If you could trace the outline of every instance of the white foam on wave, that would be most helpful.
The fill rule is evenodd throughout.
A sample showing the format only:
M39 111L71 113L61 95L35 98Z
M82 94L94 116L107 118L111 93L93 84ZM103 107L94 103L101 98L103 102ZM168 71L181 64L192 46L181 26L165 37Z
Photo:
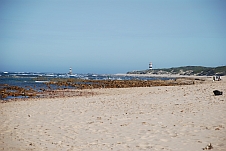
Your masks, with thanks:
M50 81L48 81L34 81L37 83L46 83Z

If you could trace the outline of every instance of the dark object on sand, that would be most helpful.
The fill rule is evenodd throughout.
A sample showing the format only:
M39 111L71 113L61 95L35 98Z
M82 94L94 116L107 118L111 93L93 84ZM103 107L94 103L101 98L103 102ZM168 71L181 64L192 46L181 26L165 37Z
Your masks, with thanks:
M213 147L211 143L210 143L204 148L202 149L204 150L208 150L213 149Z
M218 90L215 90L213 91L214 95L222 95L224 93Z

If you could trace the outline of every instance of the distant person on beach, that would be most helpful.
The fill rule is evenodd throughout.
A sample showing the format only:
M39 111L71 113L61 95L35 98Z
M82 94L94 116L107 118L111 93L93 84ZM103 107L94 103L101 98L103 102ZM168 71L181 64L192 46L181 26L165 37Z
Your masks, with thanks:
M221 79L221 77L219 76L213 76L213 81L220 81Z

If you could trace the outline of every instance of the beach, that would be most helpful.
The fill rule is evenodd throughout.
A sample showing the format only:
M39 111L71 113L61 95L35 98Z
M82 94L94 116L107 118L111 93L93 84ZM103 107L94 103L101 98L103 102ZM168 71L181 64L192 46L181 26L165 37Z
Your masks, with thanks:
M222 151L226 150L226 78L223 76L221 81L213 81L209 78L202 82L198 82L193 85L165 86L122 88L109 88L97 89L75 90L87 95L67 97L45 98L36 98L0 103L1 118L0 116L0 150L10 151L13 150L32 150L36 151L45 150L50 151L61 150L65 151L114 150L130 151L147 150L189 151L194 150L203 150L210 142L213 147L212 151ZM214 96L213 91L218 90L223 91L223 95Z

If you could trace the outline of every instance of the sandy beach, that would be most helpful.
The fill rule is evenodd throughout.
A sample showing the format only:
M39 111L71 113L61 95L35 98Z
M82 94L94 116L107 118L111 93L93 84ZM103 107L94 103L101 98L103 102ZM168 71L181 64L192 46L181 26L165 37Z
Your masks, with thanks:
M137 88L114 88L104 89L80 90L95 95L88 95L59 98L26 99L25 101L13 101L5 103L0 103L0 109L1 113L0 122L0 150L8 151L21 150L31 150L38 151L42 150L53 151L60 150L65 151L114 150L131 151L146 150L157 151L161 150L176 151L202 151L210 142L213 147L212 151L226 151L226 79L224 76L221 81L213 81L209 79L203 82L192 85L172 86L143 87ZM214 96L213 91L217 90L223 91L223 95L218 96Z

